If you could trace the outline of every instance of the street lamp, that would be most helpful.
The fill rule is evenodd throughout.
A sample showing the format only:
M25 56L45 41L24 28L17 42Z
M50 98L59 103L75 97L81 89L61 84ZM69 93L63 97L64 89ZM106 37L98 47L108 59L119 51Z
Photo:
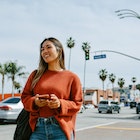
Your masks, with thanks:
M134 97L134 102L136 100L135 97L136 99L135 91L136 87L135 82L137 81L136 77L132 77L132 79L131 80L133 84L132 88Z
M132 10L128 9L120 9L122 10L118 10L114 12L119 14L116 15L120 17L120 19L122 19L128 17L132 17L140 19L140 15L136 12Z

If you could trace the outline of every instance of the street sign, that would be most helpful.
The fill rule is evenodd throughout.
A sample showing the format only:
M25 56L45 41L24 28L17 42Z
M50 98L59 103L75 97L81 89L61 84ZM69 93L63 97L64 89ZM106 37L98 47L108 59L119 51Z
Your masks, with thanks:
M99 59L106 58L106 54L102 54L100 55L96 55L95 54L94 59Z

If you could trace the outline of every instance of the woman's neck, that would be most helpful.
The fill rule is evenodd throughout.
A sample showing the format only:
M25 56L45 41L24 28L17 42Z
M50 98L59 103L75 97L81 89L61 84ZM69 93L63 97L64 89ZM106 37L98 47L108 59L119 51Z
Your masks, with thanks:
M59 66L48 66L48 70L53 71L63 71L63 69Z

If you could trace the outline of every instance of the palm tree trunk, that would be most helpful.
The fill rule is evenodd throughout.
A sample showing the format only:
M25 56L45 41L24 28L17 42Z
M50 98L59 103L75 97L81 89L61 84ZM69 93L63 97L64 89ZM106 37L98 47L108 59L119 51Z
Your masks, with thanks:
M104 90L104 80L103 82L103 92Z
M4 100L4 76L2 79L2 100Z
M14 81L12 81L12 97L14 97Z
M70 49L69 58L69 62L68 69L70 70L71 57L71 47Z
M83 85L84 97L84 104L85 102L85 87L86 75L86 61L85 59L84 68L84 76Z
M102 81L103 91L103 95L106 99L107 97L107 96L104 90L104 81Z
M12 84L12 97L14 97L14 88Z
M112 87L113 97L113 101L115 98L114 88L114 84L112 82Z

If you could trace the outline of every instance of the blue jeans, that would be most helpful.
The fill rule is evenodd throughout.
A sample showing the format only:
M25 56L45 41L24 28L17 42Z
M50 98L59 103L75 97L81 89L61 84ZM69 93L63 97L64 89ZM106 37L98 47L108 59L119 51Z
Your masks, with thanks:
M65 134L59 125L57 121L54 117L49 117L51 118L38 118L38 119L35 130L31 135L30 140L67 140L67 138ZM73 140L73 135L72 138L71 140Z

